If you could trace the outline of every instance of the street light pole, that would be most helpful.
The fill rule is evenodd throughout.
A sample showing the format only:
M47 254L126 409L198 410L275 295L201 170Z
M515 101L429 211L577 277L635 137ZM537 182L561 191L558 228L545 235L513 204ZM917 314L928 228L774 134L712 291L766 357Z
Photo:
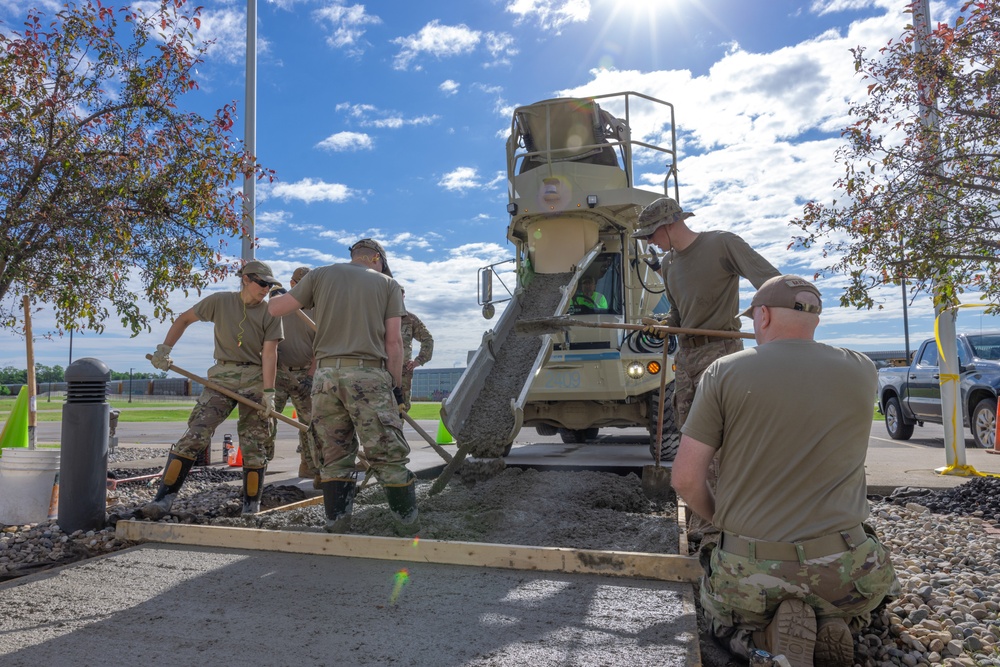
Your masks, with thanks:
M256 70L257 4L256 0L247 0L246 61L244 142L247 151L252 159L256 160ZM244 198L243 219L242 260L247 261L253 260L255 256L254 244L255 232L255 190L256 174L249 170L244 178L243 191Z
M129 373L129 394L128 403L132 404L132 376L133 370L134 369L130 368Z

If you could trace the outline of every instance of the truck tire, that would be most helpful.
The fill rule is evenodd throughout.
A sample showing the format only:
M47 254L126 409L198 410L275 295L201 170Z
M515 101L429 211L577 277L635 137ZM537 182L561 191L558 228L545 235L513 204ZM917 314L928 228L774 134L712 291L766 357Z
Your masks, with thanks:
M675 424L672 402L674 387L674 382L672 381L666 385L664 400L664 421L660 446L660 463L674 460L679 446L680 434ZM657 445L656 440L659 403L659 390L657 389L649 394L649 450L654 462L656 459Z
M599 428L588 428L575 430L569 429L558 429L559 434L563 442L571 444L578 443L583 443L595 439L599 433Z
M988 398L980 401L973 410L970 422L974 442L978 448L996 449L997 417L997 400Z
M894 396L887 399L885 406L885 421L888 434L893 440L907 440L911 438L914 430L914 424L908 424L904 422L902 411L898 399Z
M552 436L558 434L558 428L547 424L542 424L535 427L536 433L540 436Z

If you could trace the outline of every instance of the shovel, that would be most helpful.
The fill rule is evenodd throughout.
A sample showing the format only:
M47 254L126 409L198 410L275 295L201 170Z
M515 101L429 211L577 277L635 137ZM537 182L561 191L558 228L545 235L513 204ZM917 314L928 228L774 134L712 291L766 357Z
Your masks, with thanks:
M672 491L670 483L670 474L669 470L661 466L661 455L663 428L663 415L665 404L666 370L668 359L668 346L664 345L662 364L660 374L660 387L655 445L655 465L645 465L642 472L641 487L645 495L651 500L668 501Z
M741 332L692 328L674 327L652 323L648 324L637 324L606 322L593 322L562 316L518 321L515 325L515 330L519 333L530 335L543 335L560 331L570 327L600 328L643 331L651 328L665 334L677 334L702 335L723 338L737 338L754 339L754 334Z
M250 399L243 396L205 378L203 378L171 364L170 369L187 378L200 383L209 388L247 406L254 408L258 410L262 410L263 406ZM273 410L269 410L267 417L277 419L297 428L302 431L308 431L309 426L285 416ZM147 353L146 358L151 360L153 356Z

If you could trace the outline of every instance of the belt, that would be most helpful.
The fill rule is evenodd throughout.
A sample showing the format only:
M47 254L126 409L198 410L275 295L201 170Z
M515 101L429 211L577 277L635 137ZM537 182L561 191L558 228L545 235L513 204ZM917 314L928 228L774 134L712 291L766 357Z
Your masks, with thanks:
M342 358L326 358L319 360L318 365L321 368L327 368L331 367L335 368L354 367L372 367L385 368L385 361L380 359L374 359L352 358L340 357Z
M723 551L738 556L759 560L803 561L823 557L853 549L864 543L869 537L860 524L852 528L823 536L799 542L773 542L752 540L727 532L723 533L721 547Z
M251 362L238 362L230 361L216 360L217 364L222 365L232 365L241 367L254 366L260 366L260 364Z
M697 348L713 342L727 340L723 337L702 335L688 335L678 337L678 343L680 347L691 348Z
M283 369L289 372L297 372L302 371L309 370L310 366L311 365L305 365L307 366L297 367L286 367Z

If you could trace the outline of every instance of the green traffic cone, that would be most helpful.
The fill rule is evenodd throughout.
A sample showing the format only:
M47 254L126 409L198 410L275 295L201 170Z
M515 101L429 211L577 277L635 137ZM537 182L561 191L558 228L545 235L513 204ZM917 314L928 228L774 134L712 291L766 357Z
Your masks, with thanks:
M28 426L29 418L28 387L23 385L14 403L8 419L0 433L0 448L28 448L29 438Z
M454 439L445 426L440 418L439 421L439 425L436 438L436 444L443 445L454 444Z

